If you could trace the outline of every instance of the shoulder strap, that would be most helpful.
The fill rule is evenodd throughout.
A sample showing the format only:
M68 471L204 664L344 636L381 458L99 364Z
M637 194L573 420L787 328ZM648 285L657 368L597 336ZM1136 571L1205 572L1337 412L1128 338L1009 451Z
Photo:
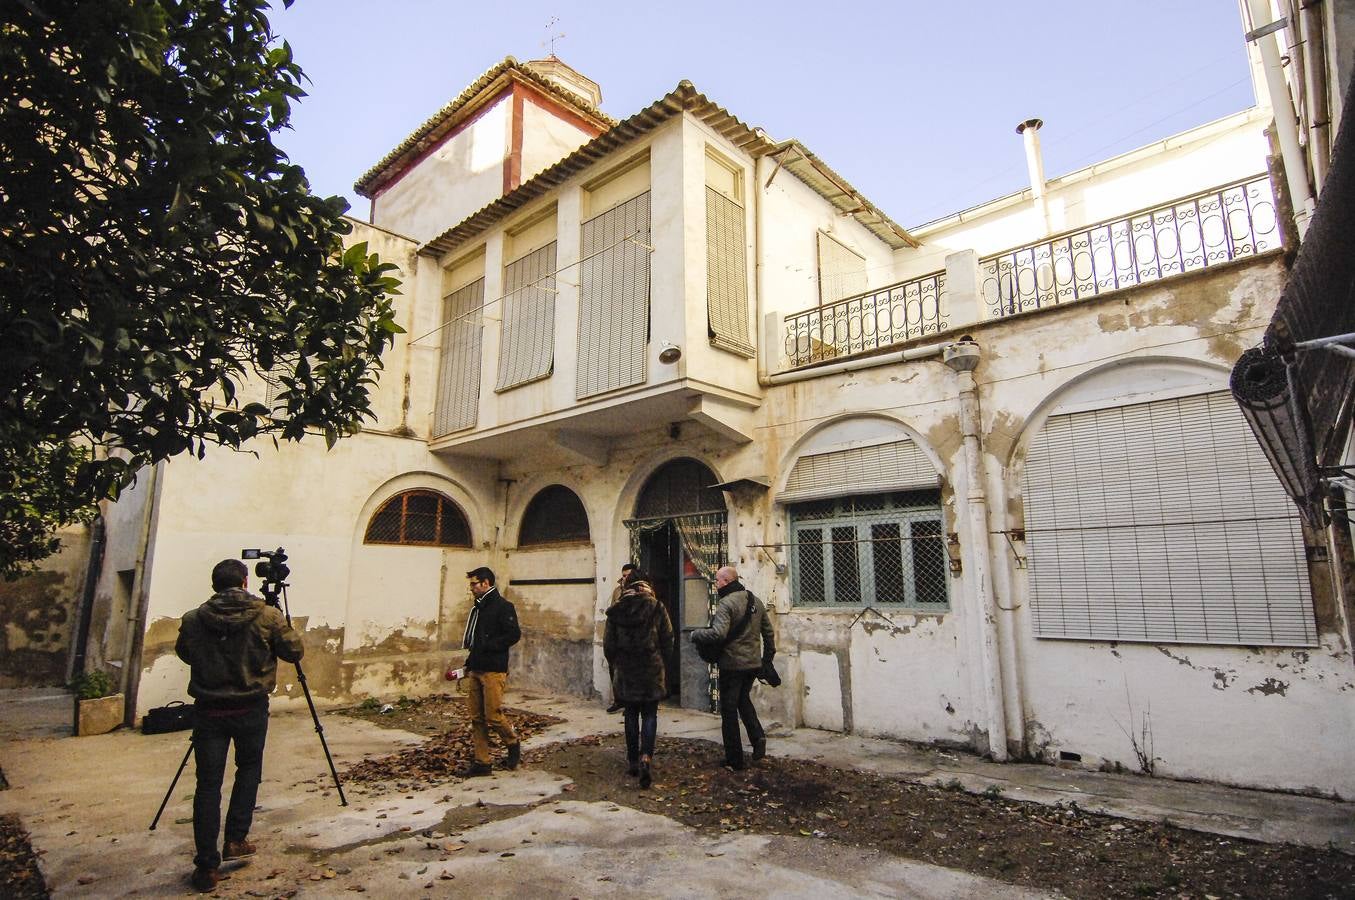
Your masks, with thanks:
M751 591L747 591L749 600L744 614L741 618L738 626L731 633L724 643L725 646L742 637L750 621L752 612L756 603L756 599Z

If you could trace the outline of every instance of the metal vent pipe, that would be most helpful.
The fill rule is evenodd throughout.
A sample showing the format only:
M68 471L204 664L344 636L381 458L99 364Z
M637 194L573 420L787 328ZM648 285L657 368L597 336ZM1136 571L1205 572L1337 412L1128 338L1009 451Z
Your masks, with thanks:
M1038 132L1044 123L1038 118L1031 118L1019 124L1015 131L1023 137L1029 178L1036 211L1046 234L1052 233L1052 227L1046 197L1046 182Z

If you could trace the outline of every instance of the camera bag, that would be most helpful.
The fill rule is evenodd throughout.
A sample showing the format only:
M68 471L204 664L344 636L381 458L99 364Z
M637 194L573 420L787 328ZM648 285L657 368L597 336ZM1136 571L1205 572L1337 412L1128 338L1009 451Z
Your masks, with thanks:
M181 701L173 701L165 706L153 708L147 711L142 720L142 734L157 734L184 730L192 728L194 724L194 707L187 705Z

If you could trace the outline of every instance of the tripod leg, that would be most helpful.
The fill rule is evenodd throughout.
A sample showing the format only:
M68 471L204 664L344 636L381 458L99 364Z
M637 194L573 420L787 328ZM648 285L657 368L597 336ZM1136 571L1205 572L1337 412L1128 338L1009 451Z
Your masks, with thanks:
M193 739L190 737L189 745L181 763L157 812L152 822L149 827L149 830L154 831L163 812L174 790L176 785L186 766L188 760L193 751Z
M316 732L319 737L331 774L341 801L341 806L348 806L346 798L324 735L324 731L322 726L300 663L294 663L298 677L298 681L301 686L310 711Z

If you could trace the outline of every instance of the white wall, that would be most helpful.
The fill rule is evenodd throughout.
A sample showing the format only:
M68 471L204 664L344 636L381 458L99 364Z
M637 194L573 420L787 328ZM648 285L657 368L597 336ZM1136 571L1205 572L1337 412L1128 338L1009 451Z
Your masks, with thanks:
M504 161L508 153L512 103L510 95L504 94L480 113L466 126L386 187L375 199L373 221L376 225L410 237L422 244L435 237L502 195Z

